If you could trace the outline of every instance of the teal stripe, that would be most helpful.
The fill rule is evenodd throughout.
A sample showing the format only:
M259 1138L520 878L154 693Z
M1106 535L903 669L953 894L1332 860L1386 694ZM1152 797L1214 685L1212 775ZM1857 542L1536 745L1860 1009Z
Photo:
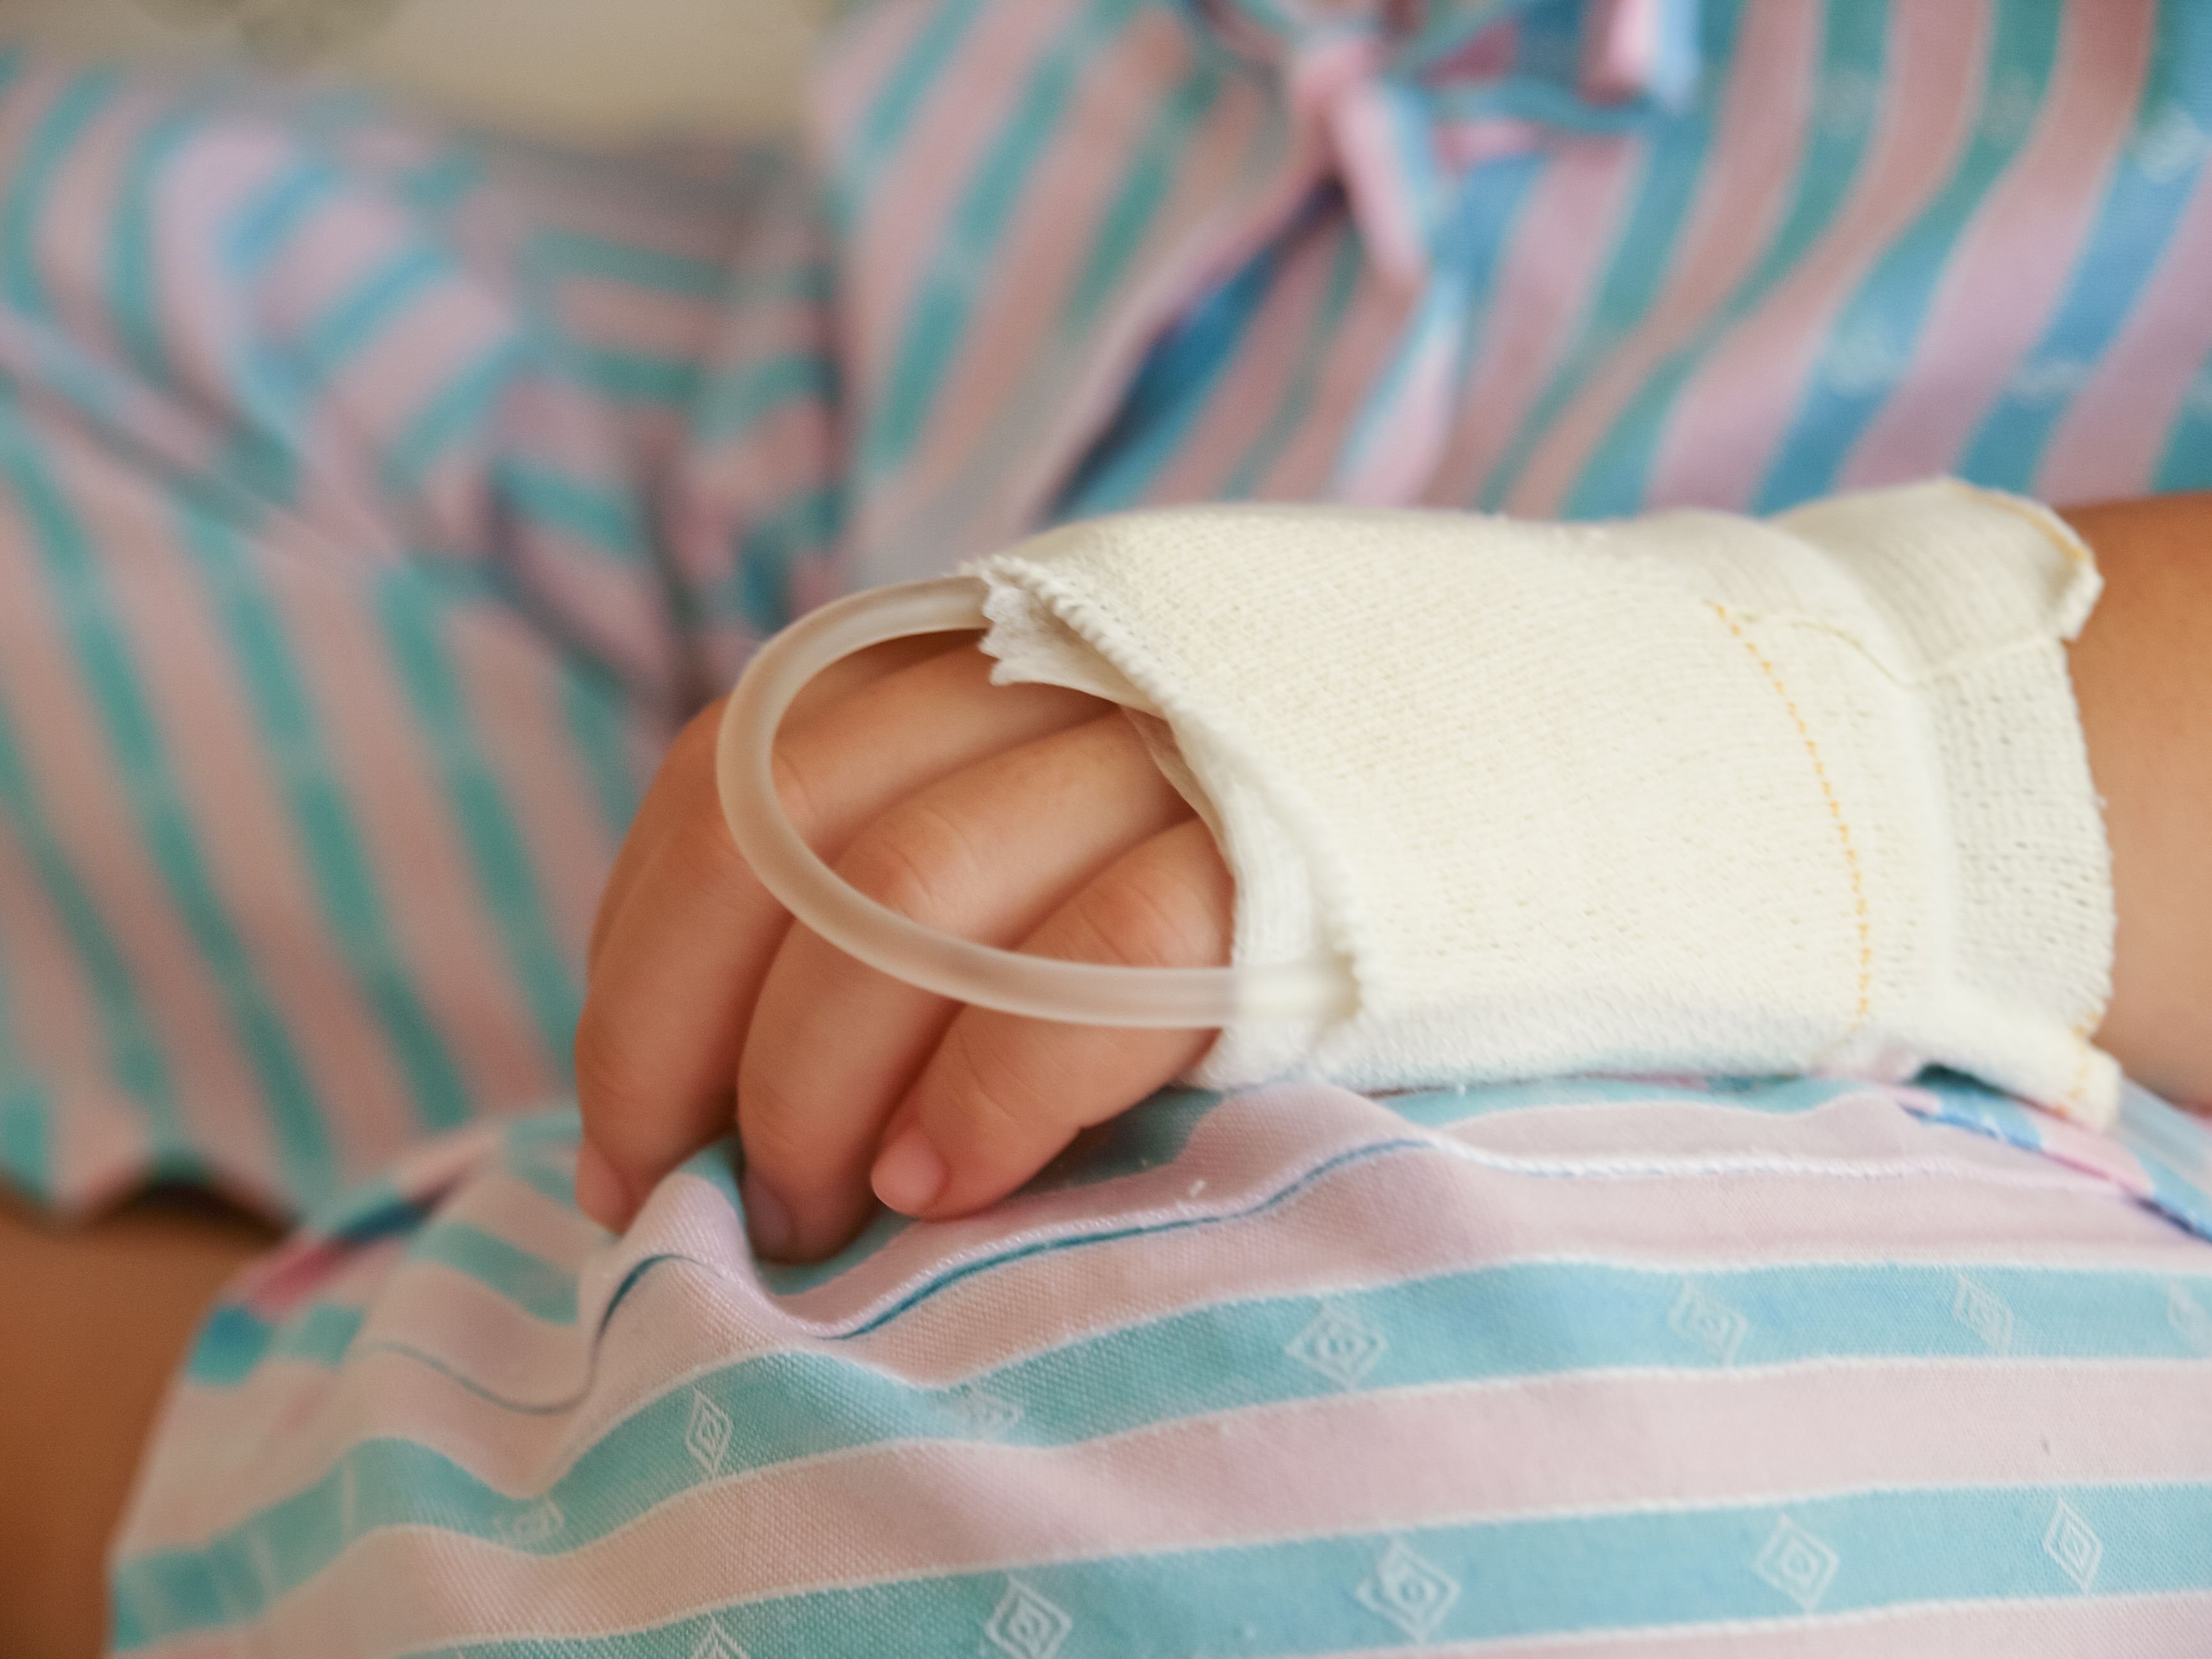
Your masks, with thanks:
M469 720L468 706L442 635L443 613L450 601L430 588L435 562L425 558L387 573L378 589L377 606L395 666L435 756L447 799L465 839L483 899L501 934L516 978L556 1075L566 1076L580 997L574 972L552 929L548 909L522 834Z
M498 465L501 491L517 513L532 523L595 546L626 563L644 563L647 558L648 538L635 491L627 487L587 482L550 465L507 456Z
M148 698L132 661L130 643L116 617L100 555L71 513L52 474L34 454L30 432L16 422L0 443L0 469L15 494L55 593L86 688L99 712L148 851L216 984L264 1097L289 1191L308 1199L329 1191L337 1175L328 1123L290 1035L258 980L251 952L218 896Z
M40 120L6 181L6 204L0 215L0 270L4 270L8 299L17 309L40 317L49 309L38 243L54 178L87 131L113 101L123 83L118 73L102 70L76 77L62 91Z
M166 1058L155 1036L124 955L45 809L15 737L8 711L0 708L0 811L29 858L41 890L55 910L95 1003L109 1074L123 1095L137 1105L145 1118L157 1168L181 1175L189 1170L190 1143L183 1133Z
M481 148L472 143L451 145L444 153L403 174L397 182L397 193L412 210L428 214L449 213L487 181L488 171Z
M199 124L198 112L179 110L150 125L133 148L118 192L109 250L107 279L109 306L128 358L143 380L155 386L169 386L172 378L156 286L159 254L155 238L163 171Z
M911 1655L913 1659L1048 1651L1045 1633L1061 1632L1063 1655L1322 1655L1603 1632L1619 1636L1711 1627L1717 1643L1751 1622L1810 1633L1851 1615L1904 1615L1862 1627L1867 1653L1892 1652L1926 1639L1911 1609L2203 1592L2212 1583L2212 1486L2174 1483L1929 1487L1766 1503L1547 1516L1077 1559L1014 1562L1009 1570L927 1575L748 1600L643 1631L557 1640L532 1637L426 1650L418 1659L660 1659L684 1654ZM2094 1538L2095 1571L2086 1589L2065 1564L2068 1540Z
M827 1346L756 1356L707 1373L631 1413L579 1456L550 1491L565 1519L560 1538L530 1547L564 1550L603 1536L703 1480L892 1442L986 1435L1021 1446L1061 1447L1168 1422L1331 1395L1341 1384L1294 1357L1302 1338L1323 1310L1372 1340L1371 1364L1358 1385L1373 1390L1618 1370L1685 1372L1885 1358L2013 1363L1990 1355L1989 1309L2002 1307L2012 1357L2202 1362L2212 1387L2212 1364L2166 1317L2172 1286L2212 1299L2212 1275L1905 1263L1767 1267L1683 1274L1588 1261L1519 1261L1333 1296L1254 1298L1174 1315L1091 1336L988 1370L956 1388L918 1389ZM530 1508L423 1447L378 1440L349 1448L356 1528L423 1522L478 1537L506 1536ZM280 1595L325 1567L343 1543L339 1470L215 1540L216 1557L273 1529L295 1541L290 1565L262 1595ZM708 1469L682 1450L701 1399L727 1419L726 1438ZM979 1427L966 1407L980 1393L1012 1409L994 1430ZM154 1557L127 1566L123 1576L168 1571L177 1559Z
M494 342L472 364L458 374L426 403L392 442L383 459L381 471L387 490L404 497L418 492L428 475L450 449L478 430L488 419L516 371L527 358L527 344L522 337L512 336Z
M837 371L834 362L817 352L800 350L779 354L744 362L714 377L702 391L693 427L695 443L727 442L742 435L770 414L795 403L826 403L835 398Z
M841 230L851 228L888 158L904 140L927 96L940 83L962 42L983 9L983 0L945 0L935 6L915 40L859 120L849 147L839 161L828 192L828 207L833 226Z
M1947 264L1990 190L2019 155L2041 112L2057 52L2061 17L2057 9L1998 6L1972 137L1942 191L1883 253L1839 313L1820 361L1822 366L1753 499L1753 511L1768 514L1830 492L1856 441L1885 404L1918 343ZM2013 109L1996 102L2032 87L2033 106Z
M1652 125L1636 195L1617 232L1594 300L1579 324L1576 337L1480 489L1477 500L1483 510L1498 511L1512 495L1535 453L1593 374L1650 311L1663 290L1706 171L1714 125L1714 89L1708 85L1697 109ZM1702 9L1707 63L1726 64L1733 55L1743 0L1707 1Z
M468 1088L442 1036L417 994L416 981L388 925L389 908L320 726L314 702L277 609L271 604L250 554L226 522L186 504L179 508L179 539L199 562L230 647L230 659L252 708L263 749L276 773L325 919L353 978L373 1010L408 1083L417 1123L432 1131L454 1127L471 1115Z
M299 163L240 209L227 233L228 264L234 277L247 279L273 260L320 205L337 191L343 181L337 168L319 157Z
M2212 124L2212 8L2169 3L2160 9L2157 34L2129 144L2112 169L2095 222L2078 252L2064 295L2039 338L1963 449L1955 470L1976 483L2031 492L2050 441L2093 366L2105 356L2156 270L2204 175L2204 129Z
M480 1228L463 1222L439 1221L426 1230L409 1249L410 1260L435 1263L462 1273L540 1321L571 1326L577 1318L576 1279L572 1273Z
M1876 111L1847 122L1814 117L1783 223L1752 270L1687 343L1652 371L1592 455L1565 501L1565 517L1594 517L1632 513L1641 507L1666 422L1674 404L1715 348L1796 269L1849 199L1876 129ZM1856 0L1827 8L1821 79L1825 98L1855 87L1883 87L1884 55L1890 36L1887 0Z
M945 375L963 349L977 289L1035 168L1050 149L1085 70L1129 21L1139 0L1092 0L1047 48L988 152L969 177L911 304L880 402L860 443L860 475L879 476L903 464L921 435Z
M1245 499L1273 469L1291 441L1306 426L1329 353L1334 347L1365 266L1362 240L1347 222L1340 227L1324 296L1281 401L1267 424L1229 476L1220 492L1224 499Z
M1188 159L1191 138L1218 104L1225 78L1209 53L1168 96L1135 149L1121 185L1099 221L1089 256L1071 294L1061 326L1066 333L1078 334L1090 328L1117 291L1172 186L1179 164Z
M225 1304L210 1312L198 1333L184 1375L196 1386L218 1389L235 1387L267 1360L282 1359L330 1370L341 1364L366 1319L362 1309L337 1304L319 1304L281 1323L268 1322L243 1306Z
M733 610L753 630L768 635L791 621L790 581L793 567L801 556L830 547L841 532L843 495L836 486L808 487L755 522L744 532L728 582L729 588L714 607L720 615Z
M3 1060L8 1080L0 1084L0 1173L33 1199L48 1202L58 1196L53 1161L53 1127L52 1108L42 1088L21 1073L19 1061L10 1054Z
M349 362L397 323L423 295L457 274L450 256L441 248L416 244L404 248L365 276L303 332L295 350L306 390L312 392L342 374Z
M2168 436L2166 447L2157 468L2153 486L2154 493L2176 493L2212 489L2212 361L2201 369Z
M561 359L581 384L605 397L623 402L684 405L696 400L704 374L701 363L694 357L667 357L636 351L570 343Z

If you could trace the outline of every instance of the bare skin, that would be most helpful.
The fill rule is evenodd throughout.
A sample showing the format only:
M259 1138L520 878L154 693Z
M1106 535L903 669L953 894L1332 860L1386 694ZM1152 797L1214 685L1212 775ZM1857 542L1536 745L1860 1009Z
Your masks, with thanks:
M949 1006L884 982L790 927L730 847L712 795L711 737L718 707L706 711L671 751L603 899L578 1061L592 1146L579 1180L586 1206L619 1225L659 1175L737 1121L755 1166L772 1171L786 1214L772 1255L819 1255L850 1235L876 1195L925 1217L964 1213L1018 1186L1081 1127L1122 1111L1188 1063L1209 1034L1079 1031ZM793 812L852 877L972 935L1091 959L1196 963L1224 959L1232 893L1212 842L1100 704L1055 690L987 688L981 659L966 644L902 642L816 685L786 728L786 784ZM146 1201L92 1225L61 1230L0 1199L0 1654L74 1659L99 1651L102 1559L162 1390L216 1290L270 1237L251 1224L200 1206ZM2067 515L2098 551L2108 592L2070 657L2094 775L2106 799L2120 915L2114 997L2099 1039L2142 1081L2178 1099L2212 1099L2212 861L2203 838L2212 796L2212 495L2084 508ZM884 1170L885 1152L919 1123L945 1172ZM828 1088L848 1102L835 1120L792 1107Z

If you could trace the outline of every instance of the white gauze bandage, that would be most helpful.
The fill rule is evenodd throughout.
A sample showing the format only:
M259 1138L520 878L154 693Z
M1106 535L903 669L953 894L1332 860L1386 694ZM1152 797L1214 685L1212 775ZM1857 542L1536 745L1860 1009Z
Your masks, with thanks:
M1226 1030L1194 1075L1216 1087L1295 1073L1370 1089L1583 1073L1841 1073L1895 1080L1941 1063L2100 1127L2116 1109L2118 1068L2089 1042L2108 996L2114 922L2108 853L2063 651L2100 591L2093 559L2064 523L2035 503L1945 481L1823 501L1769 521L1701 511L1571 526L1413 511L1226 506L1079 522L980 562L996 679L1066 684L1125 704L1213 830L1237 882L1236 960L1258 963L1334 954L1350 964L1357 1011L1332 1024L1254 1021Z

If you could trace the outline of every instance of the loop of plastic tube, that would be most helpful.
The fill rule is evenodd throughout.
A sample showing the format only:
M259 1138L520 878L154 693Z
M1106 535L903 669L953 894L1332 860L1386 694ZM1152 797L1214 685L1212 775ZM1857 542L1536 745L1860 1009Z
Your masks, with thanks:
M810 613L764 645L751 659L726 705L717 738L717 785L721 807L737 847L769 891L810 930L874 969L939 995L1019 1015L1067 1023L1129 1028L1214 1029L1250 1018L1334 1018L1353 1002L1349 974L1339 962L1317 962L1206 968L1137 968L1049 958L988 946L933 929L865 896L837 876L803 841L782 810L771 766L775 733L802 686L832 663L880 642L911 635L982 629L982 583L975 578L955 577L880 588L843 599Z

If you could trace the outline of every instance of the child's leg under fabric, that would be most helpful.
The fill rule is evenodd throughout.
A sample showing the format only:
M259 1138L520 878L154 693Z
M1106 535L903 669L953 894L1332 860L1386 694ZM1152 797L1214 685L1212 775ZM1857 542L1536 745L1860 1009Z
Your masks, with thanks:
M793 564L835 527L791 515L790 497L820 501L829 465L820 362L824 294L804 219L788 214L771 164L683 174L568 163L383 120L358 100L198 92L0 55L0 1182L38 1206L86 1215L155 1180L208 1188L280 1220L377 1170L404 1148L483 1115L526 1108L564 1092L585 940L602 874L667 731L746 629L770 622ZM30 1422L12 1382L0 1405L92 1510L113 1499L97 1468L135 1443L151 1378L239 1243L178 1221L131 1222L73 1244L12 1221L0 1246L15 1297L100 1297L78 1328L43 1322L41 1375L79 1408ZM697 408L759 380L778 389L699 442ZM131 1344L110 1351L106 1319L125 1314ZM8 1471L17 1515L46 1512Z

